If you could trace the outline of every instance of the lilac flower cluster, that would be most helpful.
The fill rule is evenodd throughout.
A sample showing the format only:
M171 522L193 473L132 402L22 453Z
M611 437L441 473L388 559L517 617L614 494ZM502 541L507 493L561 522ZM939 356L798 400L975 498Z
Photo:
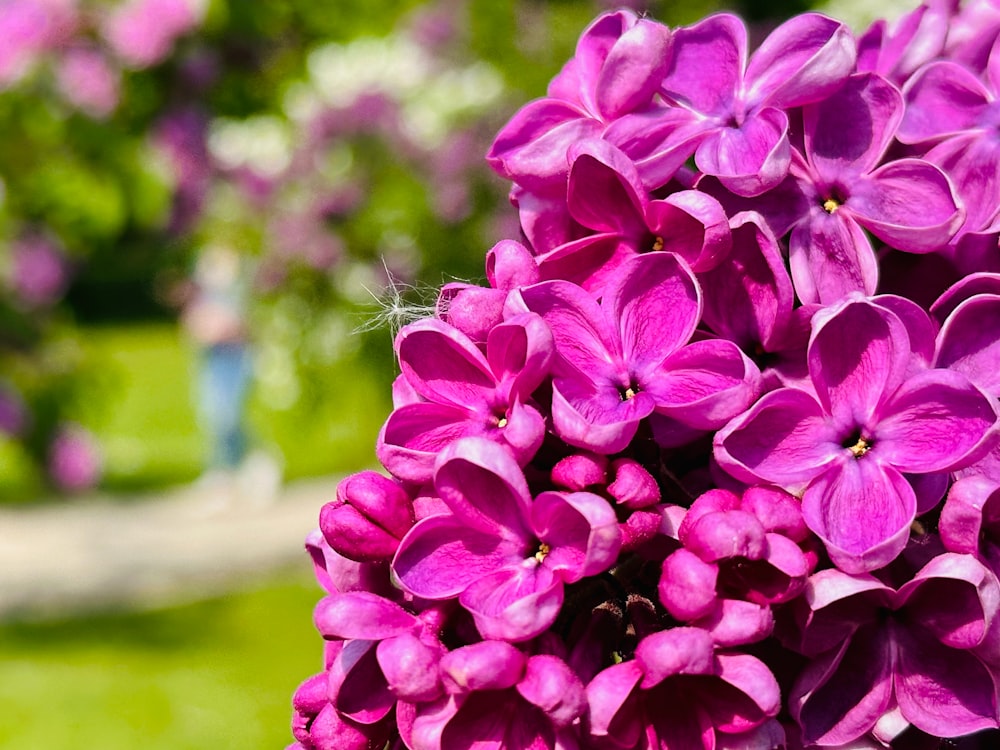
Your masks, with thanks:
M879 21L858 38L833 19L810 12L782 24L750 55L741 19L723 13L675 30L624 10L603 15L590 26L544 98L528 104L500 131L487 159L510 182L523 237L495 245L485 258L489 287L445 284L435 317L406 325L395 340L400 372L375 452L390 476L368 471L345 478L307 543L325 592L314 619L325 641L324 668L294 693L296 750L407 748L411 750L623 750L936 747L937 738L964 738L1000 727L1000 222L1000 156L996 136L1000 71L1000 15L989 1L960 8L945 2L922 6L892 26Z

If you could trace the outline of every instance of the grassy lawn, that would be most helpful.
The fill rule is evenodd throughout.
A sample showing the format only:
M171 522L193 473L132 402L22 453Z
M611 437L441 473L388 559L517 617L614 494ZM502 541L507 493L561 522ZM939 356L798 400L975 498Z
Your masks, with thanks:
M305 554L301 574L286 574L256 590L161 612L98 617L62 623L0 626L0 750L99 748L103 750L201 750L209 748L273 749L290 743L290 696L298 684L322 667L321 641L311 624L311 611L322 592L312 580Z

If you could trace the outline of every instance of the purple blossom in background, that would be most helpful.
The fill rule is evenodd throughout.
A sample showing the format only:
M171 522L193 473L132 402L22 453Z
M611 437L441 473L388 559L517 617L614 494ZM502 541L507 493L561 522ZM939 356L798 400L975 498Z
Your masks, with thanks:
M14 387L0 380L0 433L9 437L17 437L22 434L29 424L30 416L22 397Z
M115 8L103 19L102 32L104 38L116 55L129 67L140 69L154 65L165 59L172 50L175 40L192 29L198 21L197 10L192 0L129 0Z
M65 52L58 63L57 80L61 94L66 100L91 117L102 119L108 117L118 106L120 94L120 74L100 51L83 47L75 47Z
M0 50L0 89L12 85L25 75L37 58L66 39L73 33L77 20L74 0L11 0L0 5L0 39L5 40Z
M75 424L62 425L48 447L48 474L54 485L62 491L78 492L90 489L95 486L101 477L102 463L99 447L90 432Z
M59 301L70 284L70 267L68 261L52 239L39 235L29 235L14 243L11 253L10 285L19 301L28 308L42 308L49 307Z

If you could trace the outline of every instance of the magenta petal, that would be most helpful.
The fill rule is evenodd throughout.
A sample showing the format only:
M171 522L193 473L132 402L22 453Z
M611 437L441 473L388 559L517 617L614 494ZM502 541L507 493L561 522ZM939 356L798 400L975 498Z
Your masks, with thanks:
M704 114L723 115L733 106L735 96L742 84L747 44L745 27L737 16L722 13L709 17L691 26L677 30L674 35L672 63L663 81L663 88L668 96L683 105ZM713 60L713 65L704 65L704 60Z
M669 27L648 19L640 19L619 37L607 57L595 83L595 97L598 108L605 119L612 120L649 102L665 75L670 59L671 33Z
M466 336L450 326L435 319L426 319L404 327L397 336L396 344L401 370L414 389L424 397L432 401L462 407L485 407L489 402L496 383L485 358L479 350Z
M918 159L901 159L884 165L855 183L848 204L860 224L892 247L909 252L928 252L939 249L948 242L962 224L965 210L959 208L957 199L949 179L938 167Z
M389 689L397 699L416 703L434 700L441 695L442 687L438 672L438 664L442 649L431 647L412 634L404 634L379 643L376 650L377 659Z
M567 193L567 203L570 213L576 221L597 232L635 233L645 231L642 218L647 200L635 166L618 148L604 140L594 138L574 145L569 154L571 165Z
M543 282L518 291L525 308L539 314L550 327L559 357L566 363L589 376L616 379L623 367L620 357L621 346L617 330L609 325L601 308L593 297L577 285L561 281Z
M941 513L939 526L942 543L950 551L974 555L979 552L980 542L983 537L983 523L988 507L1000 510L1000 482L981 476L971 476L960 479L951 487ZM1000 513L994 512L995 516L1000 517Z
M811 395L799 390L788 388L766 394L745 414L735 419L717 433L714 440L715 456L721 466L738 479L751 484L762 481L771 482L786 488L801 488L833 461L840 452L839 435L828 423L819 405Z
M650 202L646 214L648 226L662 242L662 250L675 253L685 260L694 272L703 272L715 267L729 254L732 244L729 222L721 203L706 193L692 190L674 192L665 199Z
M646 111L627 115L611 123L603 134L603 138L616 145L633 160L647 188L652 189L667 184L695 151L700 142L714 129L711 122L686 109L679 107L653 108Z
M897 88L879 76L868 73L851 76L839 91L823 101L805 108L803 112L806 151L812 165L824 180L834 180L844 177L846 173L861 174L868 172L876 165L892 139L903 113L903 100ZM849 186L853 194L854 185Z
M719 667L718 676L741 694L737 699L710 703L709 708L720 731L731 733L747 731L761 724L763 717L775 717L781 708L780 689L774 675L762 661L750 655L721 653L716 656ZM727 708L723 713L718 710L723 705Z
M1000 294L981 294L960 303L949 315L941 329L937 346L936 366L949 368L964 374L974 383L990 393L1000 394Z
M364 591L356 591L325 597L317 604L314 614L314 622L318 631L326 638L380 640L407 633L419 625L416 617L397 604L377 595Z
M896 632L898 661L895 685L895 694L903 715L913 724L927 733L942 737L955 737L998 726L997 685L989 670L976 656L969 652L944 646L920 628L899 628Z
M671 629L657 632L644 638L636 648L635 659L644 671L641 687L648 690L672 676L681 675L712 675L715 670L713 641L707 632L699 628L685 627L676 627Z
M831 214L814 207L806 220L793 229L789 246L789 265L795 289L802 302L830 304L840 301L844 296L854 292L861 292L867 295L874 294L879 278L877 261L869 239L863 230L847 211L839 210Z
M590 732L597 737L606 737L612 734L612 726L614 725L613 739L623 747L633 747L639 739L643 724L638 714L628 710L629 699L643 678L643 670L636 661L626 661L607 668L596 675L589 683L586 690L590 709Z
M955 470L976 461L984 451L983 440L998 419L995 404L960 373L944 370L927 370L907 380L882 409L884 415L875 432L873 448L881 460L890 463L903 472L922 473Z
M531 514L533 528L539 539L551 548L544 560L546 566L559 571L563 581L572 582L586 576L593 576L610 568L615 562L621 547L621 534L614 508L603 498L590 492L561 493L543 492L534 501Z
M450 515L436 515L424 519L416 524L402 541L392 564L393 570L405 589L415 595L430 599L454 598L473 582L502 568L512 559L523 558L527 552L493 534L469 528L467 521Z
M710 271L698 275L704 294L703 320L718 334L731 340L743 347L769 344L781 331L790 317L794 299L794 293L777 241L757 213L743 212L732 218L732 249L725 262Z
M464 408L430 403L415 403L403 406L392 412L383 427L376 446L376 455L385 468L398 478L417 483L428 482L432 477L434 463L439 453L460 438L483 435L486 423L477 415Z
M523 565L507 568L483 577L468 586L459 597L459 601L473 616L477 628L483 637L513 642L527 640L536 637L552 625L559 613L563 602L563 581L544 565L536 565L530 557Z
M667 557L663 564L662 574L658 588L659 598L673 618L683 621L691 621L707 615L715 608L717 602L716 585L719 567L704 561L687 549L681 548Z
M937 61L929 64L912 77L904 89L907 105L905 115L899 129L898 138L905 143L914 143L946 135L958 133L975 127L979 114L991 98L984 84L971 72L963 66L951 61Z
M340 713L362 724L372 724L381 720L392 710L396 699L389 690L376 658L376 645L374 641L351 640L347 642L330 670L330 701Z
M695 154L696 166L707 174L716 176L725 187L738 195L748 197L757 196L776 186L786 177L791 161L791 148L787 137L788 122L786 114L778 109L768 108L749 114L739 127L725 127L718 130L700 144Z
M673 253L650 253L632 258L622 268L618 282L607 289L602 304L610 319L619 322L623 355L633 372L641 372L660 363L689 340L698 322L701 306L700 292L693 276L685 264Z
M441 675L448 693L455 694L488 690L499 690L512 687L522 679L526 664L526 656L515 647L508 643L488 640L456 649L444 655L440 662Z
M531 497L524 475L509 450L491 441L479 438L472 438L454 443L438 457L434 481L435 491L454 514L471 528L494 534L521 544L531 536L526 521L531 503Z
M820 403L839 425L849 427L870 427L884 402L902 382L909 360L909 337L901 321L892 313L865 300L855 298L817 313L813 320L813 332L808 351L809 372Z
M639 373L640 385L655 398L657 411L696 429L708 430L717 429L734 416L744 411L760 393L760 375L758 369L733 342L723 339L709 339L695 342L682 348L666 359L661 367L652 372Z
M873 459L845 458L818 477L805 492L802 505L804 518L810 529L822 539L833 562L847 573L862 573L882 567L895 559L905 546L909 536L909 528L915 516L916 502L913 490L898 471Z
M707 631L715 643L722 647L733 647L761 641L770 635L774 625L773 615L770 606L734 599L722 599L709 615L694 622L694 625Z
M892 646L887 633L874 626L862 626L853 638L846 639L839 648L832 649L811 662L801 673L788 698L792 713L801 728L804 742L828 745L840 745L857 739L870 730L881 716L890 708L893 695L893 669Z
M606 454L611 454L623 450L634 436L640 421L652 413L655 405L652 397L647 393L639 392L632 398L623 401L617 389L612 386L600 388L585 380L558 379L553 384L552 417L556 434L569 444Z
M552 655L540 654L528 658L524 676L516 687L517 691L523 698L541 709L552 721L556 726L564 727L569 725L583 714L587 707L587 699L584 686L574 671L562 660Z
M504 322L492 328L488 336L487 357L491 370L504 387L508 387L512 395L527 399L547 376L554 351L554 346L550 330L541 317L531 312L511 316Z
M502 176L532 190L544 191L551 188L554 182L563 183L568 170L565 156L570 146L584 138L598 136L602 124L571 104L553 99L540 99L525 106L502 128L487 154L487 159L493 169Z
M842 23L817 13L803 13L786 22L770 33L751 58L745 75L748 85L747 100L755 103L788 109L829 97L853 70L856 58L856 48L853 35L848 27Z

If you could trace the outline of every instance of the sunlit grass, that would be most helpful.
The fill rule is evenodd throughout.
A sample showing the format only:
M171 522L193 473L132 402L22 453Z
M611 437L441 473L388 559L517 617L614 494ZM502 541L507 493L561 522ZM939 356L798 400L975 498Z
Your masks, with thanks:
M160 612L106 616L39 625L0 626L0 746L1 750L93 748L104 750L201 750L208 748L272 749L289 744L290 698L297 684L321 668L321 641L312 626L311 610L322 593L309 576L306 558L301 573L287 575L258 590Z

